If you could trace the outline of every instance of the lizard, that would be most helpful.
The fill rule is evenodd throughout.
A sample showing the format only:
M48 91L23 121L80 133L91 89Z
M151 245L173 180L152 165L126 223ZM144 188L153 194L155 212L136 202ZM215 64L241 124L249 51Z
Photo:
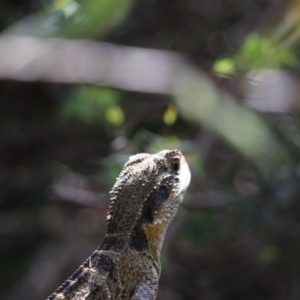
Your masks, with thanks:
M110 207L107 215L106 234L102 244L92 254L54 293L49 296L46 300L154 300L156 297L161 269L160 260L160 253L166 230L168 226L176 214L179 205L182 201L191 177L188 165L184 157L179 150L164 150L156 154L141 153L131 156L123 168L110 194Z

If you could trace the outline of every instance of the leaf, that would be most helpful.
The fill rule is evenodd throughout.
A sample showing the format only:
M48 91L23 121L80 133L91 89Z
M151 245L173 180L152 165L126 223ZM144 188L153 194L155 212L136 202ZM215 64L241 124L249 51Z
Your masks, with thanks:
M63 37L74 38L89 38L102 36L108 29L114 26L125 16L133 1L134 0L105 0L97 1L90 0L83 2L82 7L74 16L62 24L61 32Z
M166 111L163 116L163 119L165 124L170 126L174 124L176 122L178 114L178 108L173 105L169 105L168 109Z
M118 105L112 105L114 106L110 106L106 112L106 118L108 122L115 126L119 126L123 124L125 119L124 114L122 108Z
M216 61L213 67L213 71L219 75L221 77L226 77L233 74L235 70L235 63L233 59L229 58L224 58Z

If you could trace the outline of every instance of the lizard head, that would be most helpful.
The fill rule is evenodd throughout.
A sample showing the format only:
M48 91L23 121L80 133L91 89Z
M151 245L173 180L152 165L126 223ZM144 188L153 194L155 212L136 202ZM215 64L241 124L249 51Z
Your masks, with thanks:
M143 216L149 223L153 224L170 223L177 211L178 206L182 201L186 190L190 181L190 172L188 166L184 157L179 150L165 150L160 152L152 157L155 163L157 169L157 173L154 177L153 182L154 184L152 192L146 201L144 211L145 215Z
M128 162L125 165L111 192L111 200L110 209L107 218L107 234L114 235L121 235L133 237L140 234L148 235L149 230L152 228L164 234L165 230L175 215L190 181L190 172L188 166L184 157L179 150L165 150L155 154L142 153L130 157Z

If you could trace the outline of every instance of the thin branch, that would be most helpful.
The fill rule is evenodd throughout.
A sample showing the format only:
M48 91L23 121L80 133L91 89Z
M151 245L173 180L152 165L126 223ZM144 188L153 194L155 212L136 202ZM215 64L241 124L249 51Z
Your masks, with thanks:
M170 94L176 70L181 64L181 60L180 56L170 52L121 46L84 40L43 39L31 37L9 36L0 36L0 79L7 79L25 81L38 81L55 82L73 84L86 83L112 87L125 90L156 93Z
M43 81L73 84L86 83L134 91L173 95L183 117L197 124L206 126L225 138L247 157L259 161L260 165L268 169L275 163L281 149L273 139L267 127L259 116L248 109L240 105L228 94L217 87L208 76L193 67L180 55L172 52L121 46L84 40L44 39L40 38L3 35L0 38L0 79L5 79L25 81Z

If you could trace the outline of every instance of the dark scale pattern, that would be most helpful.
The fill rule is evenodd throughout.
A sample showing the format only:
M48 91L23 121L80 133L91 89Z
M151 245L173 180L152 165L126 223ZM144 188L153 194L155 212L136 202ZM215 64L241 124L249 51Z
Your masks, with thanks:
M147 236L143 230L140 223L133 229L133 231L130 238L130 243L129 245L131 249L138 251L143 251L147 249L148 245L147 240Z
M189 183L190 173L184 158L178 150L165 150L153 155L142 153L131 157L124 167L111 192L111 201L107 219L107 231L105 239L99 248L84 262L82 266L73 273L69 279L58 288L56 292L49 296L47 300L154 300L156 296L160 271L160 251L166 229L176 213L179 204Z
M69 279L72 281L75 280L79 275L80 277L80 275L83 271L83 270L81 267L79 268L71 275Z
M94 253L91 257L91 265L94 267L103 269L106 272L110 272L112 271L114 266L114 262L113 259L104 255L102 255L99 253Z
M171 189L170 182L172 181L171 178L167 178L163 180L162 180L160 188L158 190L154 190L146 201L146 202L143 208L142 218L142 222L151 223L153 222L154 217L155 213L154 212L159 209L159 208L169 197Z
M178 178L174 176L169 176L165 178L164 178L161 183L161 185L165 187L167 190L171 190L174 186L175 185L178 183Z
M143 223L148 222L146 223L151 223L153 222L154 212L154 208L153 201L151 201L152 196L153 197L152 193L149 198L144 205L142 214L141 218L141 222Z
M106 237L99 248L99 249L106 250L110 250L113 246L114 245L117 243L118 239L118 237L110 236L111 237Z
M153 198L154 206L156 207L163 204L168 198L169 196L169 192L165 186L161 186L157 192L155 194L154 192Z
M66 289L70 284L70 280L69 282L68 280L64 282L56 291L56 293L60 293L65 290L66 290Z

